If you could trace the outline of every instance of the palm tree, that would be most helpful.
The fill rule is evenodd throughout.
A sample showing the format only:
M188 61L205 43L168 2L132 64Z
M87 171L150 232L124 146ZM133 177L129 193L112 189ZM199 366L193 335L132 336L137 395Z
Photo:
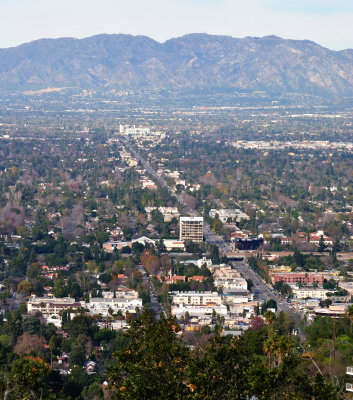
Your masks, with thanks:
M268 338L264 343L264 353L268 355L269 362L269 366L271 369L272 363L272 355L274 352L276 348L276 335L271 332Z
M278 365L280 365L282 361L284 356L288 354L292 349L293 348L293 344L292 340L288 337L284 336L280 336L282 337L279 337L276 343L276 350L275 350L277 357Z
M264 316L266 320L266 322L270 325L272 325L276 319L276 315L272 311L268 310L264 313Z
M346 312L348 317L352 320L350 321L353 321L353 305L350 305L347 310Z

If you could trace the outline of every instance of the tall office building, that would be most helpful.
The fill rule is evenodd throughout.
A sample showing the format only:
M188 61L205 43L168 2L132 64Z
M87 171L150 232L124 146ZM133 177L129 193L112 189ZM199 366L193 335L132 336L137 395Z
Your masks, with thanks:
M190 240L194 242L203 242L203 217L180 217L180 240Z

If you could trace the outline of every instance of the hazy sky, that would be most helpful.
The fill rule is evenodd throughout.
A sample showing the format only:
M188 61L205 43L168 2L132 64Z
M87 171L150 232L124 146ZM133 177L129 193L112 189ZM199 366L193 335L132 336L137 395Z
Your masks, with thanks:
M75 37L80 38L102 33L123 33L147 35L159 41L164 41L170 38L193 32L202 32L229 35L236 37L273 35L295 39L309 39L332 49L353 48L353 0L0 0L0 47L9 47L43 37Z

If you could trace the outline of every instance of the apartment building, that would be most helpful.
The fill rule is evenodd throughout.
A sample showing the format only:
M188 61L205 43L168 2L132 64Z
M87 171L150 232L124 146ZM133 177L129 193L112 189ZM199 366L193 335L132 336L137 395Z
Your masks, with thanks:
M28 313L34 314L39 311L45 318L49 318L54 316L58 316L64 311L70 309L75 310L81 308L81 302L76 302L74 298L69 297L59 298L39 297L35 297L28 300L27 307Z
M180 217L180 240L190 240L194 242L203 242L203 221L204 223L203 217Z
M243 278L242 278L238 272L230 267L224 266L226 267L216 269L213 275L214 283L217 288L223 288L223 292L247 292L247 281Z
M222 305L222 299L220 295L216 292L212 292L208 291L204 292L197 292L193 291L185 292L176 292L170 292L173 300L173 304L177 305L181 304L188 305L207 305L211 304Z
M311 284L315 282L322 286L324 278L322 274L307 272L292 272L274 273L270 272L271 279L274 284L277 282L282 281L288 284L297 284L295 283Z
M300 299L312 298L319 299L323 300L327 298L327 293L331 292L329 291L331 290L322 289L316 288L318 289L312 288L298 288L296 287L292 289L293 294L295 298Z
M95 298L91 298L89 302L85 304L85 308L89 311L90 314L99 314L103 316L107 316L111 313L116 313L120 310L123 314L130 313L135 313L137 307L142 310L142 299L134 297L126 296L128 297L122 296L121 297L111 298L103 298L99 297Z

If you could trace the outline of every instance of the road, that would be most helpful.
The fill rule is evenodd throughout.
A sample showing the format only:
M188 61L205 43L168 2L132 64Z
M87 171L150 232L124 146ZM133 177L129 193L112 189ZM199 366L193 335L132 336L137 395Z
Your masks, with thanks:
M163 310L161 304L159 303L157 298L152 284L147 273L141 264L137 267L142 276L143 281L148 283L149 287L150 300L151 304L151 308L153 312L155 319L158 320L160 319L160 315Z
M273 291L270 286L265 283L253 270L249 269L244 261L239 262L231 262L232 267L236 269L245 279L251 279L254 284L252 291L258 299L267 301L271 298L277 302L278 311L284 311L294 316L298 317L298 314L287 303L282 301ZM158 184L167 189L170 194L182 205L185 212L192 216L199 216L199 214L188 206L180 195L176 194L163 178L159 175L156 172L146 160L142 158L136 149L131 144L125 136L123 142L127 148L134 157L155 180ZM232 251L228 243L220 236L215 234L207 223L204 223L204 234L206 242L212 244L217 245L221 253L227 253Z

